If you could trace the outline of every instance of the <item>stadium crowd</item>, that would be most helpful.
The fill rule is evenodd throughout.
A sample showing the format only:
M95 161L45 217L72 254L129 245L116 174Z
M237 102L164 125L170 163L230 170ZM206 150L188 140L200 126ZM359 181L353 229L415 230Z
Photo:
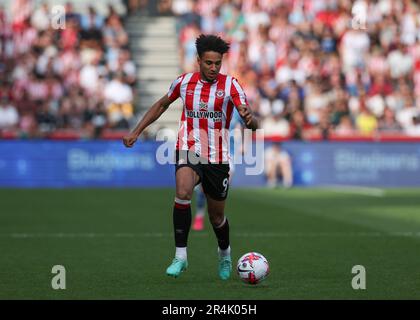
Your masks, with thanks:
M326 139L333 136L367 136L401 134L420 137L420 7L417 1L407 0L285 0L281 1L267 0L172 0L173 13L178 17L177 27L180 43L180 54L184 71L189 72L196 68L194 43L196 36L202 32L219 34L231 43L231 50L225 62L223 71L233 75L241 82L247 94L250 104L261 119L265 134L303 139L314 135Z
M11 14L6 14L5 8L0 6L0 136L35 137L43 137L56 133L62 136L67 129L78 132L83 137L90 138L99 137L103 129L110 128L128 129L134 112L133 101L135 96L136 66L132 59L128 46L128 35L123 25L123 17L119 15L110 4L108 14L104 16L97 12L93 6L89 6L85 12L76 12L71 2L65 4L65 20L58 17L54 20L52 8L46 3L36 6L32 0L17 0L12 2ZM61 27L64 20L65 28Z
M216 33L231 42L231 49L225 60L222 72L234 75L244 87L251 106L260 119L266 135L304 139L315 136L323 138L356 136L397 135L420 136L420 5L414 0L207 0L160 0L158 5L177 17L177 27L182 68L185 73L196 70L195 38L201 33ZM66 28L55 28L51 23L51 10L46 3L35 7L32 0L17 0L12 2L12 12L9 16L0 4L0 136L41 137L67 130L77 130L84 138L99 137L105 128L128 130L134 119L134 101L136 97L136 67L128 47L128 35L121 16L110 5L107 16L101 15L91 6L84 12L75 12L70 2L65 5Z

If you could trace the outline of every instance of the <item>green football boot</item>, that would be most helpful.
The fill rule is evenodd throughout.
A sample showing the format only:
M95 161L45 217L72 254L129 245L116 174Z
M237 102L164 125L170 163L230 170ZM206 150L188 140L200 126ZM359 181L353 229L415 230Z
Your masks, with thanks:
M187 260L183 260L176 257L175 257L172 262L170 266L167 268L166 273L169 277L170 276L177 278L183 271L187 269L188 264Z
M220 278L223 280L226 280L230 278L232 267L231 257L230 256L226 256L224 257L219 257L219 267L218 269Z

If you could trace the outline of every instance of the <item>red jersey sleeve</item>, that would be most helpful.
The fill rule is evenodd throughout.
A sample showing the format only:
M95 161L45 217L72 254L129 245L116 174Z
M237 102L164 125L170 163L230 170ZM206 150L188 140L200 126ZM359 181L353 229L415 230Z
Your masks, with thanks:
M172 102L176 100L176 99L180 97L180 90L182 81L184 78L185 74L184 74L180 76L175 80L173 81L171 85L167 95L168 97Z
M236 108L241 105L248 105L248 103L245 92L239 83L236 78L232 78L232 82L230 95L232 103L234 104Z

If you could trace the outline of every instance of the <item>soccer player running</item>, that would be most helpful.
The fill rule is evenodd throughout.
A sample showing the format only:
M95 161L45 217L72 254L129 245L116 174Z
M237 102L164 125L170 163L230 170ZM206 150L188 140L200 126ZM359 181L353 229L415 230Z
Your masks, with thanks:
M196 197L196 210L193 223L191 228L196 231L200 231L204 230L205 205L206 197L201 184L195 187L194 189ZM230 146L229 169L229 185L231 184L235 169L234 157L235 155L235 136L230 134ZM230 125L230 130L242 130L244 126L243 122L237 112L233 111L233 114Z
M229 49L229 44L219 37L212 35L201 35L196 39L197 59L199 67L199 72L187 73L180 76L173 82L167 94L154 103L130 134L123 138L123 142L126 147L132 147L142 132L152 123L159 118L176 99L181 97L184 105L179 128L176 149L176 192L173 210L173 221L176 251L175 257L165 273L170 276L177 277L188 267L187 254L187 243L192 217L190 205L194 187L201 182L206 197L209 217L217 238L219 259L218 270L220 278L225 280L230 277L232 268L228 221L225 216L224 211L229 185L229 128L233 110L237 109L247 128L256 130L258 126L257 121L249 108L245 94L238 81L234 78L220 73L223 56Z

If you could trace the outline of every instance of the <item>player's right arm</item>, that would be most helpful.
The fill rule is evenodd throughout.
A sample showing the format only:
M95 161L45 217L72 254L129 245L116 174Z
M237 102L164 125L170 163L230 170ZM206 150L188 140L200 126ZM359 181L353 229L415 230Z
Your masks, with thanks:
M155 121L166 111L169 106L173 101L167 96L169 95L164 95L163 97L153 104L151 108L150 108L139 122L135 128L127 135L123 138L123 142L125 146L129 148L133 146L136 141L143 131L151 124Z
M170 104L176 100L180 95L180 91L181 83L184 78L185 74L179 77L174 81L172 83L168 93L165 95L155 103L152 106L146 113L136 126L131 132L131 133L124 137L123 140L124 145L129 148L133 146L137 139L144 130L151 124L155 121L166 111Z

